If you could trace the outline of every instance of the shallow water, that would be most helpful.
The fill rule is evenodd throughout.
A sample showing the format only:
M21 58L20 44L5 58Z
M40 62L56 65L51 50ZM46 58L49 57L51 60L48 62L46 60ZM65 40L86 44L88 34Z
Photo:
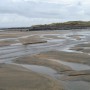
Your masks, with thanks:
M77 44L84 43L84 42L88 42L87 38L90 34L90 32L89 30L86 34L86 32L82 30L80 31L75 31L77 32L73 31L64 31L68 33L66 34L67 33L59 34L43 34L40 36L44 37L46 35L51 35L62 36L66 38L64 39L59 39L61 40L57 39L54 39L50 40L49 39L47 43L39 44L26 45L22 45L19 43L14 44L10 46L0 47L0 60L4 60L5 62L5 58L6 59L10 60L8 59L11 58L20 57L24 55L29 55L27 54L31 55L36 54L43 52L56 50L68 52L76 52L73 50L69 50L69 48ZM72 40L72 38L68 38L68 35L75 35L73 34L77 35L75 34L83 35L83 32L85 32L85 38L86 36L85 40L78 40L80 41L76 40ZM33 35L29 35L27 36L23 36L20 38L25 37L31 36Z
M62 61L53 59L49 59L49 60L57 62L70 67L74 70L78 71L85 70L90 70L90 66L83 64L75 63Z
M66 86L65 89L66 90L90 90L90 83L89 82L79 81L67 81L62 83Z
M51 38L51 40L47 38L48 42L49 43L30 45L22 45L18 44L14 45L16 44L10 46L0 47L0 63L12 63L9 61L11 61L16 58L18 57L22 57L22 56L30 54L28 55L31 55L38 54L42 52L57 50L68 52L70 52L70 50L68 50L70 47L75 45L78 44L86 42L89 42L90 40L90 31L84 31L86 30L82 31L84 30L80 31L64 31L68 34L65 33L57 35L58 36L64 36L65 38L66 39L54 40L56 39L52 40ZM32 69L30 70L43 74L48 75L54 78L54 79L58 79L57 78L62 76L62 74L56 74L58 73L54 70L50 68L42 66L32 65L21 65L24 67L28 69ZM81 81L71 81L73 82L69 81L71 82L67 81L68 82L64 81L61 81L63 82L65 86L65 90L90 90L90 83ZM68 62L59 61L57 62L65 65L66 65L70 67L74 70L86 70L90 69L90 66L81 64ZM83 39L81 40L76 40L69 37L68 36L71 35L84 35ZM24 38L29 36L27 36L23 37L25 36L21 37ZM44 36L43 34L42 36Z
M48 75L54 78L62 76L63 75L58 74L57 71L56 71L53 69L48 67L36 65L31 65L23 64L19 64L22 66L35 72Z

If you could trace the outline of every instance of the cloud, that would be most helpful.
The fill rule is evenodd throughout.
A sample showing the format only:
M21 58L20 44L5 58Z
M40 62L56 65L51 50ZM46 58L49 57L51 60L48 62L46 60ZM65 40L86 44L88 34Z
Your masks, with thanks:
M0 0L0 27L3 26L3 27L6 26L29 26L33 24L40 24L54 22L59 22L71 20L90 20L90 14L89 7L90 9L90 4L89 0Z

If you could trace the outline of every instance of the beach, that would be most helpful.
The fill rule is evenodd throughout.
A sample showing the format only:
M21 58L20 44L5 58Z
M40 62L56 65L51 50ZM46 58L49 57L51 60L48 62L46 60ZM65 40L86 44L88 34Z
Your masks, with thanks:
M0 89L3 90L50 90L89 90L90 88L90 42L89 37L90 39L90 31L88 30L75 30L77 31L71 30L57 30L55 31L32 31L28 32L12 31L0 32L0 79Z

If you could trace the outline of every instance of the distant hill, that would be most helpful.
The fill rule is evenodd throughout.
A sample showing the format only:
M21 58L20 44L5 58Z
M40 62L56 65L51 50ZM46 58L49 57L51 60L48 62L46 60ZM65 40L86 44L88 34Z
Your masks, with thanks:
M68 21L70 22L59 23L55 23L42 25L35 25L30 27L31 30L62 30L65 29L63 30L74 29L86 29L90 28L90 21L87 22L83 21Z
M59 23L46 24L42 25L34 25L30 27L20 27L6 28L1 29L3 30L15 30L26 31L30 31L43 30L63 30L76 29L89 29L90 27L90 21L67 21L69 22Z

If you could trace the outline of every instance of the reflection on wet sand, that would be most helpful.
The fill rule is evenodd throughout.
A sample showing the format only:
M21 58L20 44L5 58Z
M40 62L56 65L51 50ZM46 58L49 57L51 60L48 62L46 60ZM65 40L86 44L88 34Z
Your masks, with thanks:
M2 67L2 69L6 68L8 66L13 71L9 73L16 72L16 67L14 68L12 69L13 66L14 65L18 66L18 68L22 68L23 74L26 76L32 73L28 73L28 71L31 71L37 73L41 76L46 76L49 78L50 75L52 81L55 80L55 85L58 88L51 89L53 88L49 89L48 83L45 90L64 90L62 89L69 90L89 90L90 88L90 72L90 61L89 48L85 48L87 47L87 44L84 45L82 44L86 42L89 43L90 33L90 31L88 30L78 30L76 31L68 30L66 31L49 31L45 32L43 31L26 33L22 32L20 32L17 34L16 34L17 32L13 32L9 33L5 32L1 32L0 37L0 46L3 46L1 47L0 48L0 63L5 65L0 67ZM42 89L33 89L36 90L44 90L45 87L40 88ZM75 48L74 46L78 45L79 50L78 51L76 47ZM8 84L8 89L4 88L4 89L8 90L12 90L10 89ZM42 41L42 40L46 42L43 43L38 43ZM28 44L23 45L23 42ZM24 79L21 79L17 82L21 82L19 81L22 80ZM8 71L5 69L5 72L6 70L8 75ZM29 69L24 72L25 69ZM2 86L3 86L2 82L0 82ZM15 90L20 90L20 88L19 88ZM30 89L28 88L24 89L26 90ZM59 83L60 84L60 88L58 85ZM32 45L31 43L34 41L34 42ZM90 46L88 43L88 47L90 47ZM24 78L25 81L27 78ZM22 90L23 90L24 87L22 87ZM3 82L4 84L4 80L3 78ZM83 47L83 49L79 49L82 48ZM18 65L16 64L17 62L18 64ZM27 75L24 74L27 73ZM57 84L56 82L58 82L58 84ZM63 85L61 85L62 82ZM35 85L35 80L34 83ZM36 43L37 41L37 45ZM73 46L74 48L72 48ZM0 76L1 78L1 74ZM27 81L26 83L28 83ZM44 83L43 81L42 83ZM29 86L25 86L27 87ZM35 87L37 87L36 85ZM81 53L82 52L84 53ZM14 64L13 63L14 61ZM85 64L87 65L84 65ZM81 87L78 87L79 86ZM2 88L3 90L3 87Z

